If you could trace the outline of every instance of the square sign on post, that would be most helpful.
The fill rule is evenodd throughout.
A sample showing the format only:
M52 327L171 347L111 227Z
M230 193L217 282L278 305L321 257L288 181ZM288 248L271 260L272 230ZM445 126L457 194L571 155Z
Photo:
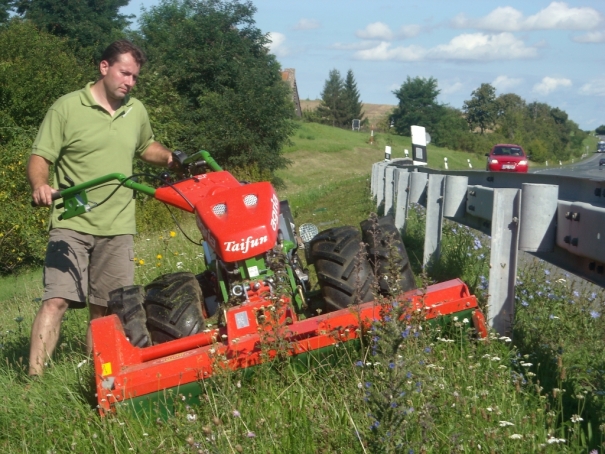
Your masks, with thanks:
M360 120L358 119L353 119L352 122L352 130L355 131L355 130L359 131L360 129Z
M428 161L427 150L427 136L426 132L425 127L419 126L411 126L412 155L414 165L427 165Z

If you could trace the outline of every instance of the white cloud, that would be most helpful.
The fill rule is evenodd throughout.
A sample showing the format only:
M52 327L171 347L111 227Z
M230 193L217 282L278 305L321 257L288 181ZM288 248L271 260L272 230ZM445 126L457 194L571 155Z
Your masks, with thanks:
M506 60L515 59L532 58L537 56L537 51L532 47L527 47L524 42L513 35L509 33L502 33L494 35L490 35L479 33L460 35L454 38L447 44L437 46L429 51L429 56L436 59L483 60Z
M398 36L402 38L411 38L416 36L420 34L423 28L419 25L413 24L409 25L405 25L401 27L399 31Z
M580 43L600 43L605 42L605 31L595 31L589 32L584 34L572 37L573 41Z
M579 92L584 95L595 96L605 96L605 78L596 79L589 82L585 84L580 88Z
M356 35L358 38L365 39L383 40L388 41L392 40L395 36L389 27L389 26L381 22L375 22L367 25L365 29L356 31Z
M459 80L447 81L448 80L444 81L439 81L438 84L441 94L446 94L444 95L452 94L461 90L464 86Z
M330 46L330 48L338 50L363 50L370 49L376 46L376 41L371 41L366 40L353 43L336 43Z
M452 39L449 43L436 46L428 49L418 45L391 47L391 44L383 41L373 48L359 51L355 54L356 58L362 60L389 60L410 61L433 60L453 60L482 61L507 60L533 58L537 56L537 50L532 47L527 47L523 41L508 33L502 33L494 35L489 35L481 33L463 34Z
M590 30L596 28L603 20L603 15L598 11L589 7L570 7L564 2L554 1L534 15L525 17L521 11L509 6L497 8L482 18L469 18L464 14L457 15L451 22L454 28L473 28L492 31L510 31L549 30L555 29L564 30Z
M268 45L270 52L274 54L279 57L283 57L289 55L289 48L285 45L286 37L284 34L277 32L270 32L268 37L270 41L269 45Z
M510 89L519 85L523 82L523 78L512 78L505 75L499 75L492 83L493 86L500 91L505 91Z
M321 23L318 21L319 20L302 18L293 28L295 30L308 30L317 29L321 27Z
M572 83L570 79L564 78L556 78L545 76L540 83L535 84L532 91L539 94L546 95L562 87L571 87Z
M387 61L389 60L410 61L418 61L426 59L427 50L423 47L414 45L391 48L391 44L386 42L382 42L372 48L355 52L355 58L362 60Z

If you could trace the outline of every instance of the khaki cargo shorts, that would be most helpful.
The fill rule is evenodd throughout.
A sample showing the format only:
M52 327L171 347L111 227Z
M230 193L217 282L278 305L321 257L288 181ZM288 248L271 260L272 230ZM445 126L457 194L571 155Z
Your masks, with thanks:
M106 307L110 291L133 284L134 278L134 244L132 235L120 235L111 237L97 236L76 232L71 229L51 229L46 255L44 270L44 281L45 291L43 297L44 301L53 298L62 298L68 300L70 308L85 308L88 297L88 303Z

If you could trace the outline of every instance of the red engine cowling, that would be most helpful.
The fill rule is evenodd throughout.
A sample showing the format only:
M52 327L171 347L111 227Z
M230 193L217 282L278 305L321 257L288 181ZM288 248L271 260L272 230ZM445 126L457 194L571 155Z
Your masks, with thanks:
M276 242L279 219L279 200L271 184L267 182L241 184L228 172L222 171L197 176L156 190L155 198L159 200L190 212L195 211L197 223L205 239L216 253L219 258L226 262L233 262L249 258L270 250Z

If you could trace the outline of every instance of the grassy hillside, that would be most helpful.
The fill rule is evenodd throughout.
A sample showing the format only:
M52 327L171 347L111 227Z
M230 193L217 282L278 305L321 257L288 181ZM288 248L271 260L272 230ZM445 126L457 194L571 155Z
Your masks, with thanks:
M396 105L362 103L362 109L364 117L368 119L370 125L374 125L391 113L395 109ZM301 107L303 111L308 110L315 110L320 104L321 100L301 100Z

